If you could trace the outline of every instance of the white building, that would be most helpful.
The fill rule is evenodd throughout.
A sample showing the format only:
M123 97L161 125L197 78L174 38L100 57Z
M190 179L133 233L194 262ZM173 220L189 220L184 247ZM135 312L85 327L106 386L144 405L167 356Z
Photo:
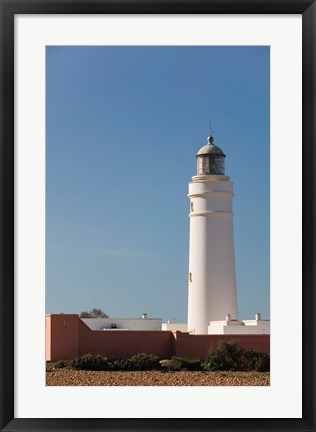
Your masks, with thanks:
M225 320L219 321L211 321L208 327L208 334L223 334L228 335L251 334L270 334L270 320L262 320L260 313L257 313L254 320L232 320L230 316L227 316Z
M80 318L90 329L95 330L113 331L120 330L148 330L152 331L155 330L160 331L162 328L162 319L156 318L148 318L146 313L140 318Z
M176 323L170 320L169 319L166 323L162 323L162 330L167 331L176 331L187 332L187 323Z
M232 320L237 319L236 273L235 268L232 203L233 193L233 184L225 173L224 165L225 155L221 149L213 143L213 137L209 135L207 144L196 153L197 163L197 175L192 177L192 181L189 185L190 213L189 282L188 315L188 331L195 334L207 334L210 321L218 321L225 320L226 315L230 315Z

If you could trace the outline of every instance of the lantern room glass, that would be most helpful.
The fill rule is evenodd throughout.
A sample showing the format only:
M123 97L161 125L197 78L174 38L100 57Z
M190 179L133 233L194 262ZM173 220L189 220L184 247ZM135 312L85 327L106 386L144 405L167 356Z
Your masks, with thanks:
M201 156L197 158L197 174L200 175L225 175L225 162L224 160L225 156L223 155L209 155L205 156Z

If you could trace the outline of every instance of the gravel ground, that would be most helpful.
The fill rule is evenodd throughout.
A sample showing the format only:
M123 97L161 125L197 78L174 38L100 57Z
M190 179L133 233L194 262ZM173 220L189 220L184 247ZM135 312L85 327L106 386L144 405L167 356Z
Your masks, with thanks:
M189 372L185 371L173 372L152 371L144 372L112 372L76 371L68 369L53 369L46 372L46 384L49 386L270 386L270 373L246 372Z

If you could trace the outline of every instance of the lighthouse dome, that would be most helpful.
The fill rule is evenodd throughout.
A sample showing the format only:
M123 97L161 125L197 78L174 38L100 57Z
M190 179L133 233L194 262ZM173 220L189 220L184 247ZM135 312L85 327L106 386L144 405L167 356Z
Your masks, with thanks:
M208 140L207 144L200 149L196 155L197 161L197 175L225 175L225 167L224 165L225 155L221 148L217 146L213 143L213 137L208 135Z
M212 136L210 134L207 139L208 141L206 145L201 148L198 152L196 156L208 155L212 154L217 155L221 155L225 156L223 150L222 152L221 148L215 145L214 146L213 140L214 140Z

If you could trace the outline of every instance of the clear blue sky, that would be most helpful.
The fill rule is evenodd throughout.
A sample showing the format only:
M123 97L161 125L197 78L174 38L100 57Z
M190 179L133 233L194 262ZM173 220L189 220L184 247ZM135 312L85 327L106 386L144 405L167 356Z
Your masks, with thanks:
M215 143L226 153L226 172L234 183L234 224L239 318L252 319L257 311L269 319L269 256L270 145L269 141L270 95L270 55L268 47L46 47L46 123L47 145L46 192L46 313L77 313L97 306L113 317L139 317L146 311L149 316L186 322L187 318L189 227L188 183L196 172L195 154L206 142L211 117Z

